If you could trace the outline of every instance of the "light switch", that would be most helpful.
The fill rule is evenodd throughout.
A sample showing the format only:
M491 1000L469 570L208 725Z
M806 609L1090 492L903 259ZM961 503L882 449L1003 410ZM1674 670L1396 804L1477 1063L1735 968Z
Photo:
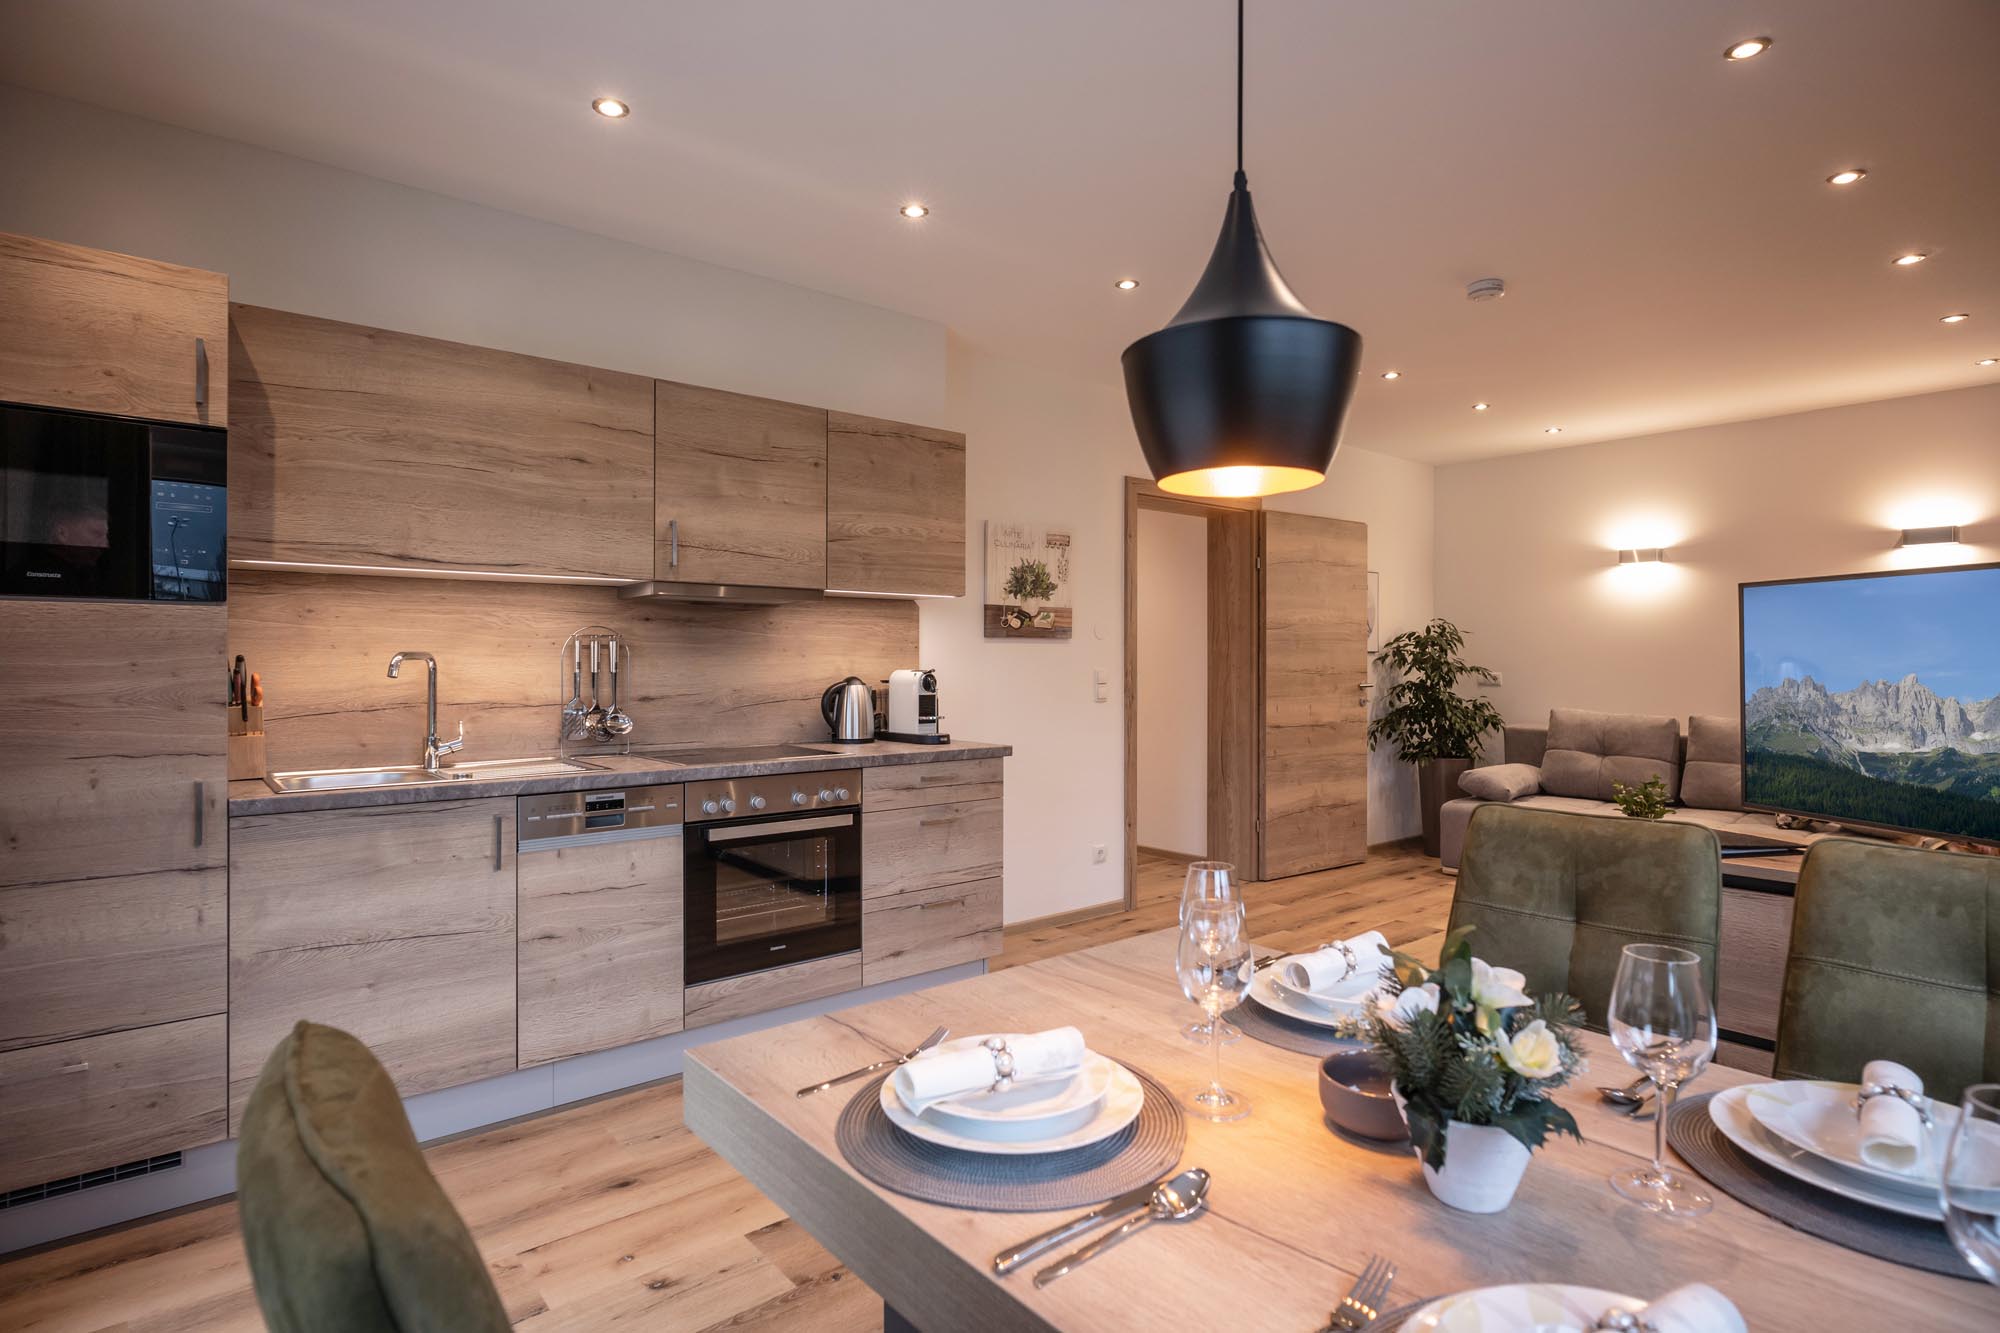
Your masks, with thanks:
M1102 669L1093 670L1093 697L1095 702L1102 703L1108 702L1109 697L1108 682L1106 674Z

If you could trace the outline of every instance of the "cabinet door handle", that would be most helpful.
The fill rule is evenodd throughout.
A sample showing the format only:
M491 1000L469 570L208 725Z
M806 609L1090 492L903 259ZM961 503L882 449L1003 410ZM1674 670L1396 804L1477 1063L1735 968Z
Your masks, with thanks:
M205 839L205 783L197 780L194 784L194 827L193 846L202 847Z
M496 814L494 818L493 868L496 872L503 869L503 846L504 816Z
M78 1061L60 1067L59 1072L63 1074L72 1074L89 1071L90 1066L88 1061Z
M941 908L963 906L967 900L966 896L952 899L935 902L927 902L918 904L918 910L923 911Z
M919 775L917 781L920 786L934 785L948 783L954 780L948 775L933 775Z
M678 568L678 518L670 518L669 523L670 553L669 568Z
M951 824L959 821L959 815L924 818L919 820L919 828L926 828L938 825Z
M209 364L204 339L197 337L195 341L195 405L204 406L208 401Z

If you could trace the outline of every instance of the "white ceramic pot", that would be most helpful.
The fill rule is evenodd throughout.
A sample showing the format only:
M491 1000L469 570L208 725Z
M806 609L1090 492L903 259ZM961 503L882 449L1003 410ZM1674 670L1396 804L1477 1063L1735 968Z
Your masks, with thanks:
M1423 1162L1423 1175L1434 1196L1451 1208L1473 1213L1495 1213L1503 1210L1510 1204L1532 1156L1529 1150L1504 1129L1450 1121L1447 1128L1445 1166L1438 1170ZM1404 1111L1407 1102L1398 1091L1393 1093L1399 1112Z

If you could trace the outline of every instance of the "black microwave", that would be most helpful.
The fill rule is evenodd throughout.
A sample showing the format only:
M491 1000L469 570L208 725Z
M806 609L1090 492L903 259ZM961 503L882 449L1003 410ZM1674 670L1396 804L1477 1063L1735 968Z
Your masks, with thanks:
M222 602L226 599L226 430L0 403L0 595L55 598Z

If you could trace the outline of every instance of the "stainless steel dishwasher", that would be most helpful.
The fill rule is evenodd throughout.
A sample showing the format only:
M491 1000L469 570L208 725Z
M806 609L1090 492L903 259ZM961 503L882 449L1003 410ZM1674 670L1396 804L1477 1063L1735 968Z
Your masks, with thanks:
M682 830L682 787L677 784L559 793L520 797L517 801L518 849L523 854L633 839L678 836Z

